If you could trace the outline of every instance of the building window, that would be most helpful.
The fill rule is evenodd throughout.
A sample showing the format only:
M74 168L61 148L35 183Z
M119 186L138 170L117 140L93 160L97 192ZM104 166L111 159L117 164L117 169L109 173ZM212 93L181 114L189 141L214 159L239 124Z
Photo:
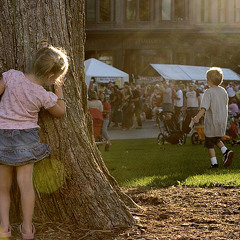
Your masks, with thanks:
M212 22L211 21L211 1L207 0L201 0L201 22L206 23Z
M113 20L113 13L112 8L113 10L112 1L114 0L86 0L86 18L87 22L109 22Z
M177 21L181 21L185 20L185 11L186 7L185 4L185 0L175 0L174 3L174 20Z
M234 5L235 13L235 22L238 23L240 22L240 0L235 0L235 7Z
M99 7L99 20L105 22L111 21L111 0L100 0L99 3L100 4Z
M171 19L171 14L172 10L171 9L172 7L171 0L162 0L161 13L162 13L161 16L162 14L161 20L166 21L170 21Z
M126 20L129 21L149 21L151 20L152 4L152 0L126 0L125 4L125 8Z
M96 1L94 0L86 0L86 18L88 22L95 22L96 20Z
M150 0L139 0L139 17L140 21L149 21L150 19Z
M134 21L136 20L136 16L137 4L136 0L127 0L126 3L126 20L130 21Z
M161 21L169 21L173 20L174 21L184 21L188 19L188 0L161 0L161 18L160 16Z
M218 0L218 22L221 23L225 23L226 21L227 9L227 5L226 0Z

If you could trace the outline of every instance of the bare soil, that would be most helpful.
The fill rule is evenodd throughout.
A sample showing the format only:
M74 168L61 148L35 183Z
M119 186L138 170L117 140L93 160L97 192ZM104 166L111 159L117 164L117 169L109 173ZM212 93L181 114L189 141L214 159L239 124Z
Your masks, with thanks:
M178 240L189 239L240 239L240 189L210 188L187 188L179 186L162 189L154 189L150 190L142 189L128 189L127 192L133 199L138 204L143 208L142 212L133 213L136 220L136 225L131 229L114 238L116 240L129 239L127 240L138 239L146 240L169 239Z
M179 186L162 189L136 188L123 189L140 207L139 211L131 210L137 223L131 228L120 231L103 231L84 229L76 229L76 227L62 224L50 223L35 223L37 231L35 239L62 240L82 240L136 240L154 240L161 239L165 240L212 239L226 240L233 239L240 239L240 189L232 188L189 188ZM13 226L14 235L11 239L21 239L16 226Z

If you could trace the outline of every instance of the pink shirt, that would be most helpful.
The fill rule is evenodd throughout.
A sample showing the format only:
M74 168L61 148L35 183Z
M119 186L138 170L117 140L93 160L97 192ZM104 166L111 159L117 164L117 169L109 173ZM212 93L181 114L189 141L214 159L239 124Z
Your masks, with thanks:
M58 97L52 92L47 91L41 86L37 84L30 82L25 76L22 72L14 70L9 70L3 74L3 80L5 84L5 90L2 96L0 103L0 129L22 129L39 128L39 125L37 124L38 118L38 113L41 107L48 109L52 107L56 104Z

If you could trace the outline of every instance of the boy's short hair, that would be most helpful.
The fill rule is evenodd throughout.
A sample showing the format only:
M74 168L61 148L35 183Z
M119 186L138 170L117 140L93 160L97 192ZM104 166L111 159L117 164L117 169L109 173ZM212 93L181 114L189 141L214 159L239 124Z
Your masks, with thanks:
M222 68L215 67L213 67L209 69L206 74L207 80L211 82L213 84L217 86L221 84L223 81L223 73L221 69Z

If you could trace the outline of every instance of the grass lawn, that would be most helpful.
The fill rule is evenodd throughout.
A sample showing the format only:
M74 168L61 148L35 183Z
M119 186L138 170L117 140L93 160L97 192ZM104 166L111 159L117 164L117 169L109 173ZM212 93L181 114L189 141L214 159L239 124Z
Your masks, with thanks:
M240 155L240 146L233 147L229 145L226 146L234 151L234 159L232 165L228 168L224 168L222 164L222 155L220 150L216 149L217 157L219 165L219 169L207 169L210 165L210 161L207 150L201 145L191 145L189 137L186 144L182 146L177 145L165 144L162 146L157 146L157 139L116 140L112 141L112 145L109 152L104 152L103 148L99 147L104 160L109 170L118 182L120 186L132 186L146 186L165 187L173 185L182 185L194 187L210 187L215 186L236 187L240 186L240 163L239 159Z

